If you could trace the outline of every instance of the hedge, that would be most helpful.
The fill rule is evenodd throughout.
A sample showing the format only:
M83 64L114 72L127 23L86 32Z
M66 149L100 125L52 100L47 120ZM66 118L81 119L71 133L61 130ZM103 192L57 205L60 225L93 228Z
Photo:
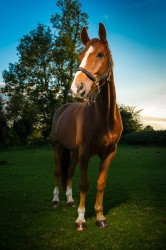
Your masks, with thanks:
M160 131L150 131L134 132L126 134L121 137L120 143L135 145L153 145L165 147L166 145L166 130L162 130Z

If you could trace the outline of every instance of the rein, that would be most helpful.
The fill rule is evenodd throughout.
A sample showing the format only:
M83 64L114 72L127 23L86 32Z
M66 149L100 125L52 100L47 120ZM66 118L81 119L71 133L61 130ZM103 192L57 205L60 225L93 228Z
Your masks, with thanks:
M89 99L90 101L95 102L96 99L99 94L101 89L105 84L107 81L107 83L111 81L110 77L111 75L111 69L110 71L111 66L110 66L111 64L109 60L109 66L108 71L103 74L97 78L96 78L88 71L82 67L78 67L76 71L80 71L87 75L89 79L91 79L94 83L96 87L91 93L91 96L94 92L94 97L90 96ZM104 83L100 85L100 82L104 79L107 78L106 82L104 82Z

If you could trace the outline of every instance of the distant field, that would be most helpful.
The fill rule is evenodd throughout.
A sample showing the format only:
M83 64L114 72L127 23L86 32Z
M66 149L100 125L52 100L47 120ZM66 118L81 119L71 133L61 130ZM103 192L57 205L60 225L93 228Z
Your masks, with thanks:
M59 208L53 210L51 206L52 194L54 186L53 165L53 152L52 148L23 149L17 149L5 151L0 151L0 250L21 250L25 249L29 250L38 249L42 250L63 249L89 250L90 249L144 250L149 249L157 250L166 249L166 215L165 211L166 205L166 148L148 147L120 146L116 157L110 169L105 192L104 203L104 209L107 221L110 224L108 228L100 229L95 226L94 219L95 214L94 207L96 192L96 183L98 171L98 160L96 156L90 160L89 173L90 189L87 196L86 210L87 230L84 232L76 232L74 226L77 215L77 208L67 208L66 203L65 194L61 192L60 197L61 200ZM79 201L79 169L78 167L73 180L73 196L78 207Z

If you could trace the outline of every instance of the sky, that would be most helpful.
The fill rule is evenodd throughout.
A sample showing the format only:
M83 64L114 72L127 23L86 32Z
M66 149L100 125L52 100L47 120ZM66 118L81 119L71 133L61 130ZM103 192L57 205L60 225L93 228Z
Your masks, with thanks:
M166 0L85 0L78 0L82 4L81 11L88 13L88 33L91 38L98 37L98 26L100 22L104 24L107 32L107 37L113 57L114 63L114 73L117 96L117 100L119 104L123 104L135 106L137 110L141 109L141 122L145 125L150 125L155 129L166 129L166 14ZM50 17L60 10L56 5L56 0L14 0L0 0L0 85L3 85L2 71L8 69L9 63L13 63L18 61L16 46L17 47L21 38L37 27L38 22L43 24L50 25Z

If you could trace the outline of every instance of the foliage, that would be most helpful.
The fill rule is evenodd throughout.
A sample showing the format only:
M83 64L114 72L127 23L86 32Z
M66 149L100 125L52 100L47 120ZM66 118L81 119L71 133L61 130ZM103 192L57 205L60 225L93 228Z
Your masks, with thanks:
M39 147L40 145L40 147L43 146L50 145L50 138L46 138L48 139L46 141L45 138L42 136L37 136L35 137L29 136L27 139L26 143L29 148Z
M122 118L123 128L123 134L131 133L132 132L137 131L141 131L142 127L142 123L141 125L139 117L141 110L136 110L136 107L122 104L122 105L117 106L119 107L119 110Z
M23 128L27 123L31 124L33 120L33 125L37 124L42 129L46 127L47 124L50 129L51 119L51 106L52 110L55 105L55 101L54 96L56 92L54 77L54 68L51 62L52 50L52 37L50 28L40 24L38 24L37 28L29 33L28 35L23 36L18 47L17 47L19 58L19 62L14 64L10 64L8 72L6 69L3 73L3 76L6 84L3 91L8 95L7 109L11 120L15 116L13 124L19 123L15 119L19 120L20 126ZM34 107L36 114L37 119L31 119L30 113L27 108L26 110L28 113L26 116L24 106L25 100L28 104L28 106ZM32 132L30 128L28 133L27 129L25 130L27 131L26 136ZM20 132L22 131L24 135L25 129L21 129ZM26 117L26 123L25 120L25 115ZM27 120L29 116L29 121ZM20 123L24 123L23 125Z
M47 26L39 23L36 28L20 39L20 42L17 48L18 54L18 62L9 64L9 69L3 71L3 76L5 83L5 87L1 89L1 92L6 95L6 103L5 107L7 113L8 123L10 126L10 133L12 130L12 138L14 134L19 137L21 141L25 141L27 136L31 134L35 130L40 130L45 138L49 136L51 129L52 119L54 112L56 106L68 101L73 101L69 94L69 86L77 65L77 55L80 48L80 40L79 36L81 27L87 25L87 14L81 11L81 5L78 0L61 0L57 1L57 5L60 10L60 14L56 14L52 16L51 21L53 28Z
M161 146L166 147L166 130L160 131L153 131L154 130L150 131L134 132L127 134L123 135L120 141L122 143L130 144L135 145L150 145Z
M7 143L8 131L7 120L4 110L4 105L2 97L0 95L0 146L2 145L6 145Z
M60 188L60 206L55 210L50 207L54 185L53 166L53 151L49 148L9 150L0 152L0 163L5 161L5 165L0 165L0 181L1 185L0 194L1 199L0 214L1 227L0 228L0 241L1 249L24 250L34 249L49 250L57 249L61 250L68 249L97 250L95 249L142 250L157 249L164 250L166 243L165 231L166 229L165 219L166 197L166 174L165 167L166 155L165 148L147 147L138 147L120 146L108 174L104 198L104 211L109 227L102 229L96 227L94 220L95 214L94 209L99 160L95 157L91 159L88 173L90 182L90 188L87 195L86 208L87 231L79 233L75 231L74 226L77 214L77 210L79 202L79 183L80 179L79 168L77 168L73 181L73 194L76 204L76 208L67 208L65 194Z
M51 17L51 22L56 30L54 37L55 40L53 56L56 63L56 76L58 80L58 85L60 88L60 95L62 103L71 102L73 98L69 95L69 91L73 76L78 65L78 54L80 50L81 46L80 35L80 31L82 27L87 25L88 15L81 11L81 5L79 1L67 0L58 0L57 5L60 9L61 15L57 13Z
M149 125L145 126L146 127L142 130L145 131L154 131L153 127Z

